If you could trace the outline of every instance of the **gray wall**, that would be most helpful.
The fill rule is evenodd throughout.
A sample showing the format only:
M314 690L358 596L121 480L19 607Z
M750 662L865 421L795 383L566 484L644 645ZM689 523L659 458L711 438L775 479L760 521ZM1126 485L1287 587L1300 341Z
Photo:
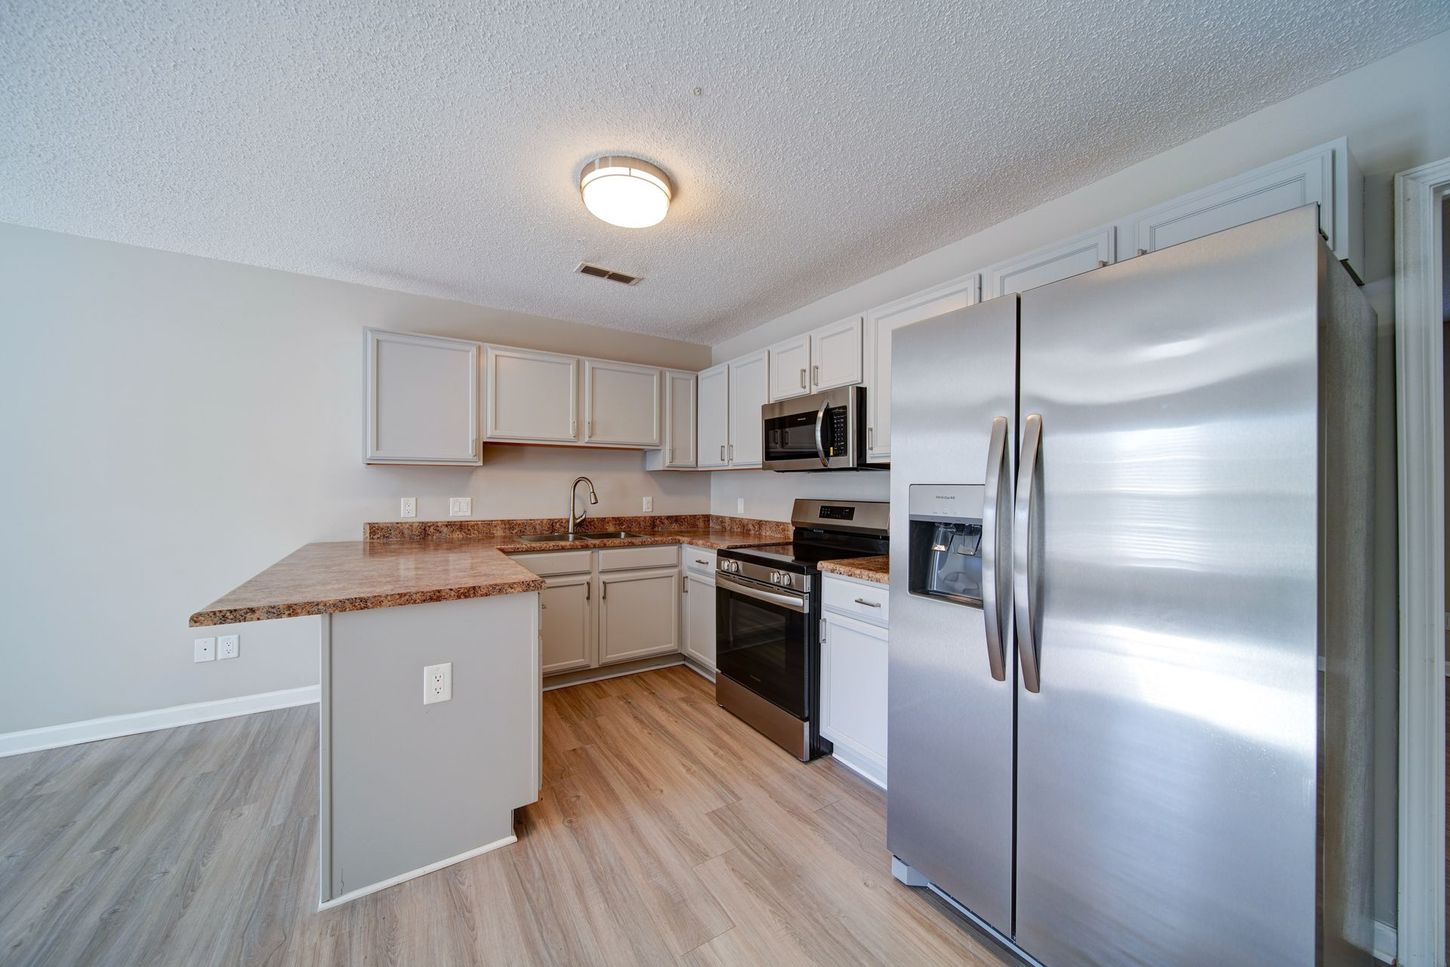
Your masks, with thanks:
M359 539L363 521L397 519L399 495L418 496L420 517L445 517L448 496L473 496L475 517L558 516L569 481L580 471L592 475L600 495L599 513L639 513L642 495L653 495L655 513L702 512L709 506L707 475L644 472L640 452L488 446L483 468L371 468L362 464L363 326L403 329L690 368L708 365L708 348L292 274L0 224L0 289L4 289L4 348L0 358L0 446L10 471L0 476L0 499L8 514L0 587L0 733L117 714L317 684L316 619L242 624L240 660L193 664L188 615L309 540Z
M713 348L713 361L721 361L1105 223L1140 209L1343 135L1364 172L1364 265L1358 267L1379 320L1376 479L1377 488L1375 664L1376 918L1393 924L1396 904L1397 690L1395 374L1394 370L1392 188L1393 174L1450 154L1450 35L1449 31L1276 104L1001 223L769 321ZM849 496L886 500L889 485L884 474L868 479L743 471L713 474L710 502L715 513L733 513L741 497L749 515L786 518L794 495Z

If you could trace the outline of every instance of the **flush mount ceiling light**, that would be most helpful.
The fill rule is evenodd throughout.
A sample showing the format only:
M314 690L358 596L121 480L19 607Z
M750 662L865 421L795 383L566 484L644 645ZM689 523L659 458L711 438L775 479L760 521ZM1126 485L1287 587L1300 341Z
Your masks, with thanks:
M615 155L596 158L585 165L580 175L580 191L585 206L593 215L610 224L628 228L642 228L656 225L666 216L672 195L672 184L666 172L654 165L635 158Z

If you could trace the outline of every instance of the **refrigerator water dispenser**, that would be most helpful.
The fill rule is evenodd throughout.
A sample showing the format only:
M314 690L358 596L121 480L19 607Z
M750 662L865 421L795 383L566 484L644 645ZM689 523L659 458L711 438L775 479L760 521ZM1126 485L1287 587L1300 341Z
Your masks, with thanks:
M912 594L933 597L972 607L982 608L982 561L981 557L983 485L911 485L909 489L909 544L908 591Z

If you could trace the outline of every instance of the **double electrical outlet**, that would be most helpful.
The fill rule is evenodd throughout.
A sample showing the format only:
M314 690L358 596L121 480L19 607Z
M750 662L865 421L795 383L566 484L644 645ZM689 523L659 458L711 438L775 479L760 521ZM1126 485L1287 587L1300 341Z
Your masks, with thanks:
M451 662L445 662L424 667L424 688L423 705L452 701L452 667Z
M206 662L215 660L219 658L223 660L239 658L239 635L235 634L198 638L194 639L194 651L193 658L194 662Z
M449 517L472 517L472 497L450 497L449 502ZM400 502L400 518L407 519L413 519L417 517L417 497L401 497Z

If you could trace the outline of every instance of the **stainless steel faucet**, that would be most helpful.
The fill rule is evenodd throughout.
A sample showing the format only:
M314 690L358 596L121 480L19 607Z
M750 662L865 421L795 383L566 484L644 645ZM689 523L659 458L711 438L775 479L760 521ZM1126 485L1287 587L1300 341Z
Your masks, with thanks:
M584 520L587 514L587 509L582 513L575 514L577 499L577 486L582 482L589 486L589 504L598 504L598 499L591 480L585 476L579 476L573 482L570 487L565 517L568 537L572 539L575 532L575 526Z

